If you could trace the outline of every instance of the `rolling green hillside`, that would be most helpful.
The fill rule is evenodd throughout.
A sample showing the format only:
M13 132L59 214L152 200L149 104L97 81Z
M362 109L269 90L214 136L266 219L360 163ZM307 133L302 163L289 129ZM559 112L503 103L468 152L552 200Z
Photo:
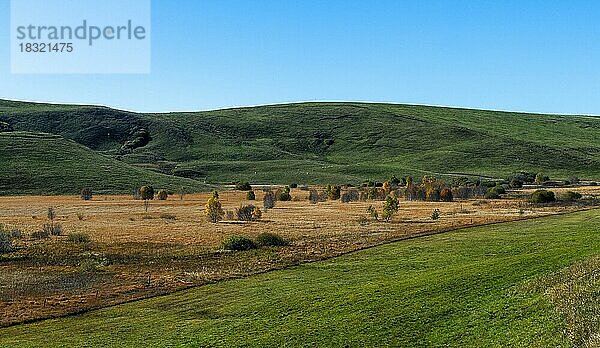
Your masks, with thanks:
M180 191L183 185L188 190L200 190L207 187L195 181L183 178L178 178L144 170L102 155L74 142L55 135L37 133L14 132L10 133L0 133L0 146L2 159L0 169L0 195L17 194L77 194L84 187L92 187L96 193L131 193L135 187L146 184L151 184L158 188L170 189Z
M243 179L255 182L290 183L359 182L367 178L382 179L395 175L452 174L457 173L501 177L520 170L546 173L552 177L565 178L574 175L584 178L600 179L600 117L544 115L405 105L353 103L307 103L232 109L192 113L143 114L120 111L102 107L55 105L0 101L0 120L8 123L17 130L58 134L107 155L138 166L168 174L219 183ZM147 145L130 151L120 149L140 129L148 130L152 139Z
M560 270L598 254L600 250L600 223L597 210L561 216L459 230L434 236L404 241L354 253L327 261L309 264L247 278L213 284L169 295L108 308L81 315L0 329L0 345L4 347L186 347L491 347L597 347L598 328L597 269L591 271L574 287ZM569 310L565 313L553 306L562 301ZM555 291L545 292L549 284Z

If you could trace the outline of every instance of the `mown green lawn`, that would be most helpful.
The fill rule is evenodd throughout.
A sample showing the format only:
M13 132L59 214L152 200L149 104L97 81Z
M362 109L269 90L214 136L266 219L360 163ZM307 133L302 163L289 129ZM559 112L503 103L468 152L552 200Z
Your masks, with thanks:
M334 259L238 280L223 282L171 295L96 311L80 316L48 321L0 330L0 347L104 346L119 347L231 346L309 346L313 347L412 346L478 346L565 347L571 344L563 334L566 324L544 294L521 290L526 281L561 269L600 252L600 212L591 211L567 215L456 231L440 235L395 243L355 253Z

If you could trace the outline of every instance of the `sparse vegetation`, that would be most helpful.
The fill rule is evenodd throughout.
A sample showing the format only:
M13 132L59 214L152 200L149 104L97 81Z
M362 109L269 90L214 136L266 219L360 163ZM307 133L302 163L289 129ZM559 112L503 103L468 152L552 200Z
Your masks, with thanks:
M245 251L255 249L257 248L257 244L249 238L242 236L233 236L224 240L223 245L223 250L238 251Z
M278 247L290 245L289 244L283 237L273 233L263 233L259 235L258 235L256 239L256 243L258 246L267 247Z
M68 241L74 243L79 243L83 244L91 242L91 238L88 234L82 233L72 233L68 235L67 240Z

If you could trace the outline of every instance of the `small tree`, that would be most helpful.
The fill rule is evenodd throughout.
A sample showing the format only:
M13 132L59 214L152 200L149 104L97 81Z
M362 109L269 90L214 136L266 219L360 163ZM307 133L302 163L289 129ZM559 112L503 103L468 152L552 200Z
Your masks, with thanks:
M341 188L340 186L328 185L326 187L326 193L329 199L332 200L336 200L340 199L341 193Z
M88 187L82 189L80 195L82 200L88 201L92 199L93 193L92 194L92 189Z
M213 194L213 195L207 202L205 206L205 213L211 223L216 223L222 220L225 213L224 212L221 204L219 200L218 193L217 195Z
M157 198L160 200L167 200L168 196L168 192L165 190L159 190L157 194Z
M431 219L434 220L434 221L439 219L440 217L440 210L438 209L434 209L431 215Z
M453 200L453 194L451 189L447 187L443 189L442 190L440 193L440 200L444 202L452 202Z
M399 202L397 198L390 195L389 194L386 198L383 208L383 211L382 216L384 220L389 222L391 220L392 216L398 212L399 208Z
M290 188L291 187L287 186L281 190L278 190L278 191L277 199L280 201L291 201L292 199L290 192Z
M371 205L367 208L367 212L375 221L379 221L379 214L375 208Z
M263 200L263 205L265 212L266 210L274 208L275 204L275 197L272 191L266 191Z
M149 201L154 199L154 188L151 186L142 186L140 189L140 194L141 198L144 202L144 207L146 212L148 211L149 203Z
M389 195L392 189L392 185L389 181L385 181L382 186L382 191L383 189L384 194Z

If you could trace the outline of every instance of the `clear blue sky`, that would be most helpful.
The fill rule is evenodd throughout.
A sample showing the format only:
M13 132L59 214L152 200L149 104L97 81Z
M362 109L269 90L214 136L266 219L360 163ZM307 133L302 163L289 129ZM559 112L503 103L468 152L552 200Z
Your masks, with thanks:
M146 75L10 75L9 25L0 25L0 98L59 102L100 104L138 111L202 110L234 106L317 100L351 100L425 104L538 112L600 114L600 1L508 1L296 0L153 0L152 5L152 74ZM9 0L0 0L0 23L10 23Z

